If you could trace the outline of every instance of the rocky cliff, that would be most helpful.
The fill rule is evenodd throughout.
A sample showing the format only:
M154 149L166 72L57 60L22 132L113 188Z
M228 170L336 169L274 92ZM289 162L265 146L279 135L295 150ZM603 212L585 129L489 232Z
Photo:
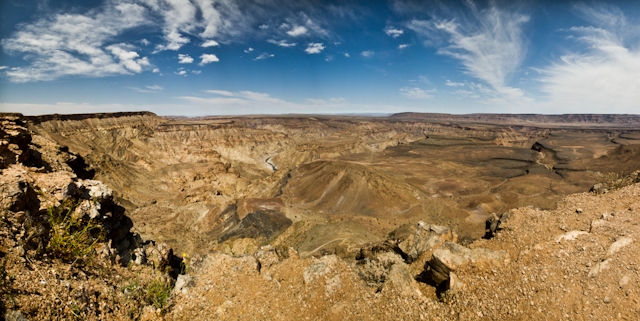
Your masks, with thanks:
M624 186L638 182L640 130L618 126L583 128L576 125L550 126L441 120L321 116L162 118L150 113L26 117L2 114L0 132L1 237L2 309L7 319L298 319L302 315L312 319L555 319L564 318L587 319L632 318L640 311L636 289L639 279L636 264L638 185ZM580 121L595 122L597 117L579 117ZM617 122L616 117L603 117L610 124Z

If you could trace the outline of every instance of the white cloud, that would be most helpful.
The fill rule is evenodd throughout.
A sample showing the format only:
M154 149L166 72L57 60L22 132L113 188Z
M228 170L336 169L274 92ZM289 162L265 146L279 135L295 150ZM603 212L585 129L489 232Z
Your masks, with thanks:
M303 12L299 12L299 14L291 16L286 19L287 22L281 24L279 28L280 33L284 32L283 36L285 34L291 37L309 36L313 36L323 38L328 38L329 33L326 29L322 28L318 22L311 18Z
M259 26L260 29L265 30L269 28L270 27L266 24L263 24Z
M199 57L203 60L201 60L200 65L204 65L213 62L219 62L219 58L214 54L204 54Z
M520 89L512 88L507 85L510 78L518 69L522 63L527 50L522 33L522 26L529 21L529 16L505 10L492 5L487 9L479 11L472 2L467 2L469 9L469 16L460 16L448 19L434 19L429 21L413 20L406 26L426 39L425 44L433 46L438 44L438 53L458 59L464 67L466 73L489 84L494 90L493 94L502 95L506 99L523 98L524 94ZM439 45L444 42L449 45L443 46Z
M142 89L138 87L127 87L130 89L143 93L151 93L155 91L144 89Z
M186 76L187 74L187 73L183 68L179 68L176 72L174 72L175 74L180 75Z
M411 45L409 44L400 44L398 47L398 49L405 49L409 47Z
M429 91L426 91L417 87L411 87L413 88L405 87L407 88L403 88L399 89L400 93L404 96L411 99L429 99L434 97L433 95L429 94L429 92L433 92L433 90Z
M363 51L362 50L361 55L364 57L368 58L373 56L374 54L374 52L369 50L365 51Z
M325 61L330 62L328 61L332 61L334 58L334 56L333 55L328 55L325 57Z
M222 90L206 90L205 92L217 95L227 96L232 97L237 95L238 94L233 92Z
M102 77L110 75L139 73L151 65L146 57L140 57L133 46L119 44L105 45L114 42L113 38L128 29L145 24L144 7L136 4L113 1L107 3L99 10L91 11L86 14L55 14L41 18L32 23L18 25L16 32L1 42L3 48L10 53L20 53L30 64L26 67L18 67L7 71L7 75L12 82L47 81L66 76L79 76Z
M150 89L148 90L152 90L159 91L164 90L164 88L158 85L153 85L151 86L146 86L146 88Z
M262 93L250 91L243 91L233 92L221 90L208 90L205 92L216 95L215 97L199 97L187 96L177 97L177 98L196 103L200 103L216 105L239 105L260 104L277 105L281 106L291 104L283 100L273 97L266 93Z
M277 41L272 39L270 39L266 42L277 45L281 47L292 47L296 46L296 43L289 43L284 40Z
M151 71L154 73L160 73L160 69L159 68L155 68Z
M302 26L295 26L290 30L286 32L289 36L296 37L306 34L308 31L308 29L306 27Z
M200 75L202 71L200 70L192 70L192 73L198 75L199 73Z
M454 92L454 94L459 96L471 98L475 99L479 99L480 97L476 92L468 90L464 90L460 89Z
M179 63L182 64L188 64L193 63L194 59L187 54L180 54L178 55Z
M3 70L8 68L8 66L0 66L0 70Z
M309 43L307 48L305 50L306 53L311 54L318 54L324 50L325 48L326 47L322 44L324 43Z
M250 47L249 48L244 50L245 53L249 53L255 50L253 49L255 48Z
M251 6L241 6L235 1L211 0L103 0L102 4L89 10L82 11L75 9L69 12L42 14L32 22L18 25L15 32L2 40L1 46L9 53L21 55L28 61L28 65L9 71L7 75L11 81L20 82L53 80L65 76L78 76L101 77L111 75L134 74L145 70L148 59L140 56L134 59L121 59L132 51L140 55L140 51L133 48L124 49L121 45L116 45L128 53L122 52L114 47L128 30L139 28L146 30L160 30L165 41L155 46L156 51L169 50L178 50L184 45L195 39L203 40L203 46L215 46L218 42L209 39L238 39L240 35L254 29L254 15L265 15ZM152 45L148 38L134 41L143 46Z
M350 58L350 54L349 53L345 53L344 56L348 58Z
M190 36L195 36L207 39L224 37L233 38L249 28L251 18L243 13L235 1L189 0L146 0L153 13L162 17L163 21L162 29L166 43L156 46L157 50L177 50L191 41Z
M151 85L153 86L145 86L145 89L137 87L128 87L128 88L139 92L146 93L152 93L164 90L164 88L160 86L156 85Z
M446 86L454 87L465 86L465 84L464 83L452 82L452 81L447 79L445 83Z
M274 57L274 54L264 53L261 54L255 58L253 59L256 60L262 60Z
M631 23L620 9L608 6L590 6L582 5L577 7L578 12L590 22L591 26L574 27L569 30L578 44L583 46L562 56L560 60L547 67L540 70L541 74L542 91L549 95L548 107L552 110L562 108L571 112L588 113L640 113L640 90L640 40L637 35L640 30L640 25Z
M385 28L384 31L388 36L395 38L397 38L403 34L404 32L402 29L396 28L389 26Z
M201 47L206 47L204 48L211 47L215 47L219 46L219 43L217 41L213 40L207 40L201 44Z
M328 100L329 101L322 99L313 99L311 98L305 99L309 102L315 105L324 105L329 104L333 105L340 104L344 104L348 101L345 98L341 97L333 97Z

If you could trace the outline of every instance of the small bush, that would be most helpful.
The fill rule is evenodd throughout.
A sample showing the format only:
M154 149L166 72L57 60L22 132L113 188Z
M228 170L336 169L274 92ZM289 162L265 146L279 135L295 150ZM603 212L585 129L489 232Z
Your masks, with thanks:
M159 278L157 278L145 286L145 296L147 301L155 307L159 309L163 309L168 301L170 297L172 291L172 287L169 283L164 281Z
M91 256L94 252L95 246L98 242L102 241L104 237L102 227L93 221L80 218L74 218L72 214L77 205L72 199L65 199L60 207L52 207L48 209L48 214L51 231L48 246L48 250L56 257L66 261L91 261Z

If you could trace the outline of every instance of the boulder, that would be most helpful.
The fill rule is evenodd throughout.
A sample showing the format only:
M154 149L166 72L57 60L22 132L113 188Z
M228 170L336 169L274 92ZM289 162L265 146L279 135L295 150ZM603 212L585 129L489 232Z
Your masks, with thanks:
M111 200L113 196L113 192L111 188L110 188L100 181L94 180L84 180L80 179L75 182L69 185L67 189L66 195L74 197L79 199L83 199L87 200L92 199L99 201L107 200Z
M444 226L430 225L420 221L417 225L413 234L410 235L405 239L398 243L399 249L406 255L406 259L409 263L415 260L423 253L431 250L445 242L457 242L457 236L449 228Z
M601 183L599 183L592 186L589 191L590 192L598 194L603 194L607 192L608 191L605 185Z
M388 273L384 286L383 290L387 291L392 288L393 288L397 291L403 295L408 296L415 294L420 295L421 293L419 289L415 280L409 270L408 265L402 263L392 265Z
M182 274L177 277L173 291L174 294L181 293L185 294L186 293L188 288L194 285L194 281L192 276Z
M450 280L450 273L459 269L467 264L480 265L500 266L509 262L509 254L505 251L496 251L480 248L474 249L470 249L456 243L446 242L443 247L435 250L431 258L426 264L430 271L431 282L438 286L444 282Z

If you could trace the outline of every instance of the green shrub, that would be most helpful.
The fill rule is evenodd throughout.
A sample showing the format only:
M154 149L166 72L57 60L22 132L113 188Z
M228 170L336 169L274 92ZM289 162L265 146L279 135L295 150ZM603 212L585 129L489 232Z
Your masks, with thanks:
M65 199L61 206L48 208L48 214L51 231L48 245L48 249L54 257L67 261L71 261L75 262L79 260L87 262L91 261L96 244L104 239L102 227L91 220L84 220L81 218L74 218L72 214L77 206L77 203L71 199Z
M164 308L170 297L172 290L173 290L171 284L168 283L159 278L156 278L145 286L145 296L148 302L158 309Z

